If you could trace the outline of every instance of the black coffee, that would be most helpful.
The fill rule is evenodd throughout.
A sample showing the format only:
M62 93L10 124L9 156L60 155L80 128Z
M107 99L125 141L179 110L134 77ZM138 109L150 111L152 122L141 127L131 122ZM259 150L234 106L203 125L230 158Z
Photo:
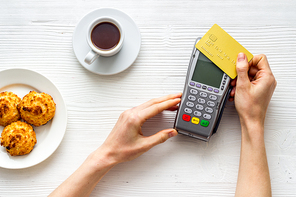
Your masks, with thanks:
M109 22L104 22L97 24L93 29L91 33L91 39L94 45L98 48L102 50L109 50L115 47L119 43L120 37L120 32L118 28L113 24Z

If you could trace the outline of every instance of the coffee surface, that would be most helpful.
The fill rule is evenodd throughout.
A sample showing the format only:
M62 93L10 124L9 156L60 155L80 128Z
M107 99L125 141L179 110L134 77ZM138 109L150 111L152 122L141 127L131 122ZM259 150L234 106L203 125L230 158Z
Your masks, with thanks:
M94 45L98 48L102 50L109 50L115 47L119 43L120 37L120 32L118 28L113 24L109 22L104 22L97 24L93 29L91 35L91 39Z

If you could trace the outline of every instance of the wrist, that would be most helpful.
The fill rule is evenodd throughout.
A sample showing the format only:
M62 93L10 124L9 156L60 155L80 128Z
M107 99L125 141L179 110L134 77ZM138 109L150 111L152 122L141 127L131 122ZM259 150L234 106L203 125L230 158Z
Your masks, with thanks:
M90 167L96 171L100 171L105 170L103 171L108 171L116 165L118 163L112 158L109 152L104 150L100 147L88 156L87 161L92 166Z
M264 143L264 120L252 120L240 119L242 135L242 140L246 141L256 142L260 142L261 144L263 140Z

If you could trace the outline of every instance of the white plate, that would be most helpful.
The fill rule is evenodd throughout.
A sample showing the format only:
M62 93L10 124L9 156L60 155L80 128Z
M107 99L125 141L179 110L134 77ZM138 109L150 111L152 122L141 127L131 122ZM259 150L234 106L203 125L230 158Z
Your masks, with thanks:
M32 90L34 90L37 92L44 92L52 96L56 105L56 110L54 118L45 125L38 127L33 127L36 133L37 142L32 152L26 155L20 156L13 156L13 157L8 154L3 146L0 146L0 167L11 169L18 169L30 167L39 163L43 161L49 157L57 148L61 142L65 133L67 124L67 113L66 106L62 97L59 91L51 81L42 75L34 71L29 70L25 69L9 69L0 72L0 92L6 91L10 91L16 94L21 98ZM4 127L0 126L0 132L2 133L3 128Z
M105 75L109 75L116 74L123 71L133 64L137 57L140 50L141 42L141 37L140 32L137 26L133 20L126 14L121 11L115 9L109 8L101 8L93 11L84 16L77 25L74 31L73 36L73 49L76 56L81 65L91 72L98 74ZM87 33L87 29L90 23L97 18L101 17L104 16L109 16L116 19L121 23L122 27L125 32L125 36L123 46L120 52L113 56L109 57L104 57L100 56L90 65L84 62L85 57L90 50L91 49L88 44L86 38Z

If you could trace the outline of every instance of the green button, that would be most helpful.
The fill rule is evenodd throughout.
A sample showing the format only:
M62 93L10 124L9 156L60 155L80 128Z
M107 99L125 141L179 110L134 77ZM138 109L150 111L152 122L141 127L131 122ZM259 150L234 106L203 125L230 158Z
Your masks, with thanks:
M200 125L204 127L207 127L209 125L209 121L203 120L202 119Z

